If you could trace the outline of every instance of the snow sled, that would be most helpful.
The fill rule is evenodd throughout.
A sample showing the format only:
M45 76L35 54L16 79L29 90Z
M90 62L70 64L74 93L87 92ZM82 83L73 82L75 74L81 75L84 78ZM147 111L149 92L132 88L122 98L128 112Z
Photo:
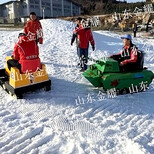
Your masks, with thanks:
M103 87L103 90L106 92L110 90L113 90L118 94L132 93L137 92L144 91L148 88L154 77L154 73L146 68L143 68L137 71L123 72L120 71L119 65L118 61L115 60L111 58L103 58L105 59L96 60L94 64L90 65L88 69L83 73L83 75L93 86L98 87Z
M23 98L23 94L27 92L32 91L39 89L44 88L45 91L49 91L51 88L51 80L50 80L46 71L45 65L41 63L39 58L32 60L24 60L24 65L22 65L21 70L15 67L11 67L11 70L8 69L7 62L12 57L6 57L6 64L5 69L1 69L0 72L0 83L1 87L5 90L10 94L18 99L22 99ZM37 65L33 66L35 65L31 65L35 63Z

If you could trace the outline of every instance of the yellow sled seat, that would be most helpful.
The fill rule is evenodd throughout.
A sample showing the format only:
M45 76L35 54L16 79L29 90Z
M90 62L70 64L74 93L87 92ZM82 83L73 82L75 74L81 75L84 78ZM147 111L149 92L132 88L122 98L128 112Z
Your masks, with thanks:
M16 88L30 85L39 83L45 81L49 80L48 75L46 72L46 69L44 64L42 64L42 69L39 69L34 72L31 73L27 72L23 74L24 73L20 73L19 69L18 69L15 67L11 67L11 69L9 83L12 87Z
M8 69L7 62L9 59L13 59L10 57L6 57L6 72L10 78L9 80L9 84L13 87L16 88L25 86L33 84L37 84L37 83L49 80L48 74L47 74L45 65L43 64L42 63L42 68L37 68L35 72L33 72L29 73L28 71L25 73L20 73L19 69L15 67L11 67L11 70Z
M18 96L20 97L18 98L22 98L21 95L26 92L31 91L33 91L37 89L43 88L47 91L51 89L51 80L50 80L46 71L46 68L44 64L41 64L41 68L36 68L36 71L32 72L30 72L26 71L25 73L21 73L19 69L15 67L11 67L11 70L8 69L7 62L9 59L13 59L10 57L6 57L6 61L5 72L8 76L8 81L5 82L5 86L8 92L14 95L14 94Z
M5 70L5 72L9 77L11 72L8 68L7 61L13 58L11 56L7 56L9 57L6 57Z

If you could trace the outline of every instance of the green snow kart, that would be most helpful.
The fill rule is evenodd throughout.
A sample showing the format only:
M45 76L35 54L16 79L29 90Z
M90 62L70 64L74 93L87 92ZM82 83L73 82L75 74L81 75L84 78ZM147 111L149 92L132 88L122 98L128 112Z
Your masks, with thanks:
M118 62L115 60L111 58L103 58L105 59L96 60L94 64L90 65L88 69L83 73L83 76L90 82L91 82L93 86L98 87L103 87L103 90L106 91L113 89L115 90L117 94L132 93L137 92L144 91L148 88L154 77L154 73L146 68L142 68L144 69L138 71L122 72L120 71Z

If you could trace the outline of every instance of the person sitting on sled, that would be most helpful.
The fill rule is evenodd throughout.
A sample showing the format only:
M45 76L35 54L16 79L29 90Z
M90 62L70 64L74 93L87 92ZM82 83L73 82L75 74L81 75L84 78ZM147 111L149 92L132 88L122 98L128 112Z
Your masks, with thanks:
M113 58L113 59L118 61L119 62L120 70L123 71L127 71L138 70L142 69L143 65L143 61L141 65L141 53L142 55L141 51L139 51L137 47L132 42L132 38L130 34L127 34L124 36L120 38L123 39L124 48L123 46L121 53L109 56L111 57L109 58Z
M20 33L18 37L18 40L15 44L13 53L12 57L13 58L7 61L8 69L11 70L11 67L15 67L19 69L20 71L24 60L30 60L39 58L39 49L37 44L35 40L29 40L29 39L26 35L25 33ZM36 65L35 63L34 65Z

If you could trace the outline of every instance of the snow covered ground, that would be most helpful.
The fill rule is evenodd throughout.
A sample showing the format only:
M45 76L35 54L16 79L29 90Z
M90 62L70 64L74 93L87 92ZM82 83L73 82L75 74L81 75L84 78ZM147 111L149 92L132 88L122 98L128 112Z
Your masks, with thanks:
M48 92L44 92L43 90L39 90L36 92L25 94L23 100L16 100L13 98L0 88L0 153L3 154L84 154L154 154L154 83L152 82L151 86L146 92L123 95L112 98L101 92L101 89L94 88L82 75L76 65L78 61L75 44L74 46L70 46L70 42L74 26L72 23L65 21L53 19L54 20L49 19L47 20L41 20L44 32L44 44L40 46L40 53L41 61L46 64L47 69L49 76L52 81L52 90ZM98 58L107 56L113 53L118 53L121 49L123 45L119 35L110 32L98 31L93 33L96 44L96 51L89 50L89 57ZM14 44L20 31L6 31L2 30L0 33L0 68L4 68L5 57L11 55ZM138 47L146 52L145 65L154 72L154 39L136 38L133 41Z

